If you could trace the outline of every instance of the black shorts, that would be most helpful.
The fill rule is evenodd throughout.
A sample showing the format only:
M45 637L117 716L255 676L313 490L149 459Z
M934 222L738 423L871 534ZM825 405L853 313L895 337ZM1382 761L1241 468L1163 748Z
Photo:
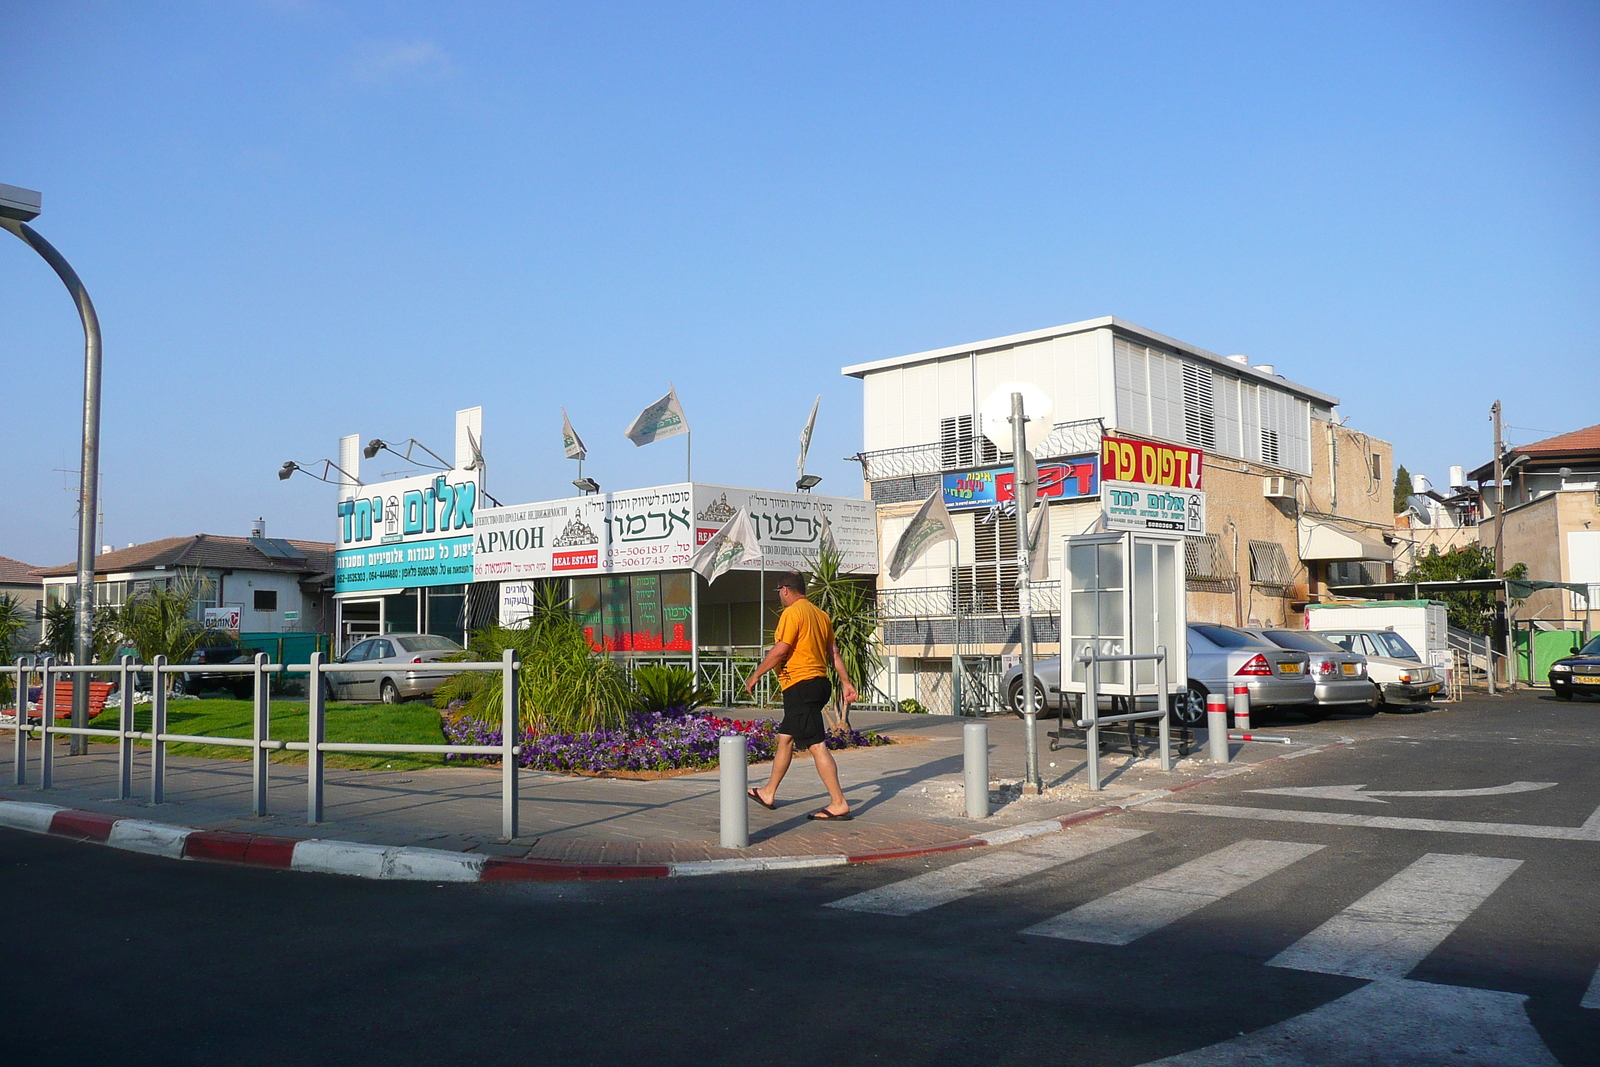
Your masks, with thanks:
M776 732L790 736L798 747L807 749L825 740L825 726L822 710L832 695L831 683L825 676L800 681L783 690L784 717Z

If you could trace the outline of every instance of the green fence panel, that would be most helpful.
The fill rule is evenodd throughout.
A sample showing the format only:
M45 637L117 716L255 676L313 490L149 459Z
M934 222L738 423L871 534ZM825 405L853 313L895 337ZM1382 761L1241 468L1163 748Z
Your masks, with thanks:
M1532 661L1530 669L1530 631L1518 630L1515 637L1516 645L1517 667L1520 678L1535 685L1547 685L1550 665L1556 660L1569 655L1581 647L1583 635L1577 631L1562 630L1544 631L1532 631L1531 655Z
M258 648L267 653L271 662L287 664L308 664L312 654L318 651L331 653L331 635L311 632L255 633L244 632L239 635L239 644L245 647Z

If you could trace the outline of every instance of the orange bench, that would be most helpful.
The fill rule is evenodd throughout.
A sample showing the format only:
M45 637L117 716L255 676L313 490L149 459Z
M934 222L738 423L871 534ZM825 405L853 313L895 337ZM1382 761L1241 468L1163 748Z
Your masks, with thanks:
M55 693L56 720L71 719L74 683L68 681L56 682ZM115 688L112 683L90 681L89 715L91 719L100 714L105 708L108 698Z

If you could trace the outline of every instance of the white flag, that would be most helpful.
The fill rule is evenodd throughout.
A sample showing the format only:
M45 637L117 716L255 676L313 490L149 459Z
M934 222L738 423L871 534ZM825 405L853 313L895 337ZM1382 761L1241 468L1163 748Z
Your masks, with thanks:
M814 501L813 505L820 527L818 541L819 547L826 545L833 553L838 553L839 549L831 529L831 525L820 504Z
M674 387L669 386L669 394L645 408L625 432L627 437L640 447L658 440L689 432L689 428Z
M815 401L807 422L799 438L801 446L797 465L799 477L804 477L806 459L814 428L821 398L819 394Z
M742 507L691 557L690 567L711 583L737 563L757 562L762 556L748 507Z
M586 459L586 447L572 426L563 406L562 408L563 420L563 434L565 453L567 458L581 461Z
M891 580L896 580L934 544L957 539L956 530L944 502L943 493L941 488L925 501L901 535L891 555L889 568Z
M1048 580L1049 533L1049 505L1041 502L1036 504L1028 540L1030 555L1030 564L1029 579L1034 582Z

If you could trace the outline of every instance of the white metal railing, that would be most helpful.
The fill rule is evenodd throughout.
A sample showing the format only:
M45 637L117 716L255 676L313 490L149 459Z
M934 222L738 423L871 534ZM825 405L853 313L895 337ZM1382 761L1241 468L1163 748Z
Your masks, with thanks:
M118 800L132 797L135 741L151 744L150 803L165 803L166 746L175 742L250 748L252 765L252 813L267 815L269 758L273 751L307 752L307 824L316 825L324 818L324 756L328 753L369 754L448 754L500 757L502 770L502 838L518 837L518 682L521 665L507 649L499 662L452 662L420 673L499 672L502 677L502 740L500 745L348 743L326 741L326 695L321 676L332 669L341 674L394 672L395 664L328 664L320 651L305 665L272 664L262 652L250 664L174 665L159 657L147 666L125 656L117 665L58 665L49 657L21 657L14 666L0 667L0 675L12 675L16 688L13 782L27 785L30 739L39 739L39 789L47 790L53 787L55 736L107 737L118 741ZM192 674L249 674L252 678L252 729L250 738L179 734L167 730L167 677ZM122 708L117 729L57 725L55 721L56 681L66 678L87 680L97 673L117 676ZM308 683L308 737L304 742L270 739L270 677L285 674L306 674ZM146 676L151 682L151 729L137 731L133 712L135 680ZM39 725L31 725L30 683L34 677L40 678Z
M989 464L972 462L944 463L945 445L941 442L927 443L859 453L852 458L861 462L864 478L870 481L890 478L935 474L978 467L999 465L1010 460L1001 458ZM1100 418L1055 423L1048 437L1031 451L1037 458L1099 453L1104 429Z
M958 587L954 585L922 587L885 587L877 590L878 616L884 619L897 619L927 617L945 618L954 617L957 597L963 617L1011 617L1020 614L1016 590L998 590L993 586L972 588L964 583ZM1030 601L1034 615L1059 613L1061 606L1061 585L1059 581L1030 582Z

